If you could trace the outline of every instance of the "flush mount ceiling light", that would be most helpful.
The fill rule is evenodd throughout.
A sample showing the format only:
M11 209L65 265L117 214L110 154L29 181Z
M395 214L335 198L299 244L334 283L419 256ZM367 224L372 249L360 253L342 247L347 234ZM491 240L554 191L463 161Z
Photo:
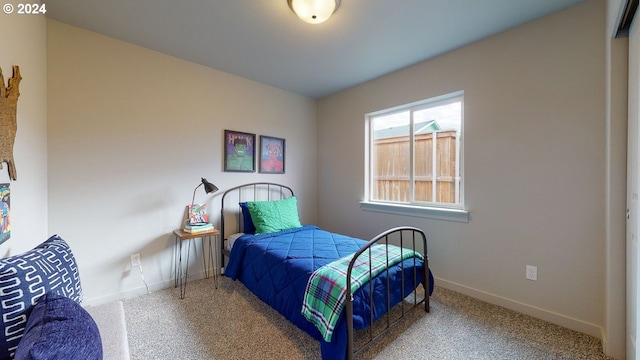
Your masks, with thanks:
M287 0L288 5L297 16L304 21L311 24L318 24L325 21L336 11L340 4L341 0Z

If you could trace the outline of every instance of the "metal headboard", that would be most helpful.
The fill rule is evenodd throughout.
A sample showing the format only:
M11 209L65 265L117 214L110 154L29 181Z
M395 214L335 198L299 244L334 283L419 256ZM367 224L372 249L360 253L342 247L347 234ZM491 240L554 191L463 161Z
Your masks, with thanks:
M241 185L227 189L223 194L221 198L221 225L220 229L221 233L220 249L222 256L221 266L224 267L225 263L225 257L230 253L226 250L225 243L229 235L236 233L240 233L243 226L242 216L239 203L247 201L267 201L284 199L294 195L293 190L288 186L281 184L269 182L255 182Z

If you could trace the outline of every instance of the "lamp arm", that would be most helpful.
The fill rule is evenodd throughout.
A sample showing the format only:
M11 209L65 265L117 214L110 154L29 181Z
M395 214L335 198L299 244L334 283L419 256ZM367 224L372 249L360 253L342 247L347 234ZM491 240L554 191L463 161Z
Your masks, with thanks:
M199 183L201 184L197 185L195 189L194 189L191 205L193 205L195 200L195 195L198 188L203 185L203 183Z

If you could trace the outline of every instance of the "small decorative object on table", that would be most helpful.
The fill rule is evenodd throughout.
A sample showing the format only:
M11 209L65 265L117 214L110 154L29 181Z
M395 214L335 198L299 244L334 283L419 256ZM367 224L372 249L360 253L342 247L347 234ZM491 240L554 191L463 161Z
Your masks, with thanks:
M188 215L188 219L187 224L190 225L200 225L208 223L208 215L206 211L206 204L191 204L187 206Z

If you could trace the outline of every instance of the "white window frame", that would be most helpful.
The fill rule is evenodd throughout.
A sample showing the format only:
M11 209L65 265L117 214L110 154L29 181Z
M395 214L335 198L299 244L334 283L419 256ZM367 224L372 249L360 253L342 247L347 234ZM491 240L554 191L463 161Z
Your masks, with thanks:
M430 218L434 219L464 222L469 222L469 214L464 205L464 140L464 91L455 92L420 101L366 114L365 119L365 169L364 200L360 203L363 210ZM415 170L414 161L414 131L410 131L410 156L411 168L410 177L411 201L407 203L372 199L373 166L370 162L374 160L373 151L373 139L374 135L372 123L372 118L404 111L410 111L410 124L413 125L413 112L458 100L462 101L462 110L461 129L458 139L459 147L458 156L459 188L456 194L459 198L459 203L454 204L433 202L414 201L414 174Z

